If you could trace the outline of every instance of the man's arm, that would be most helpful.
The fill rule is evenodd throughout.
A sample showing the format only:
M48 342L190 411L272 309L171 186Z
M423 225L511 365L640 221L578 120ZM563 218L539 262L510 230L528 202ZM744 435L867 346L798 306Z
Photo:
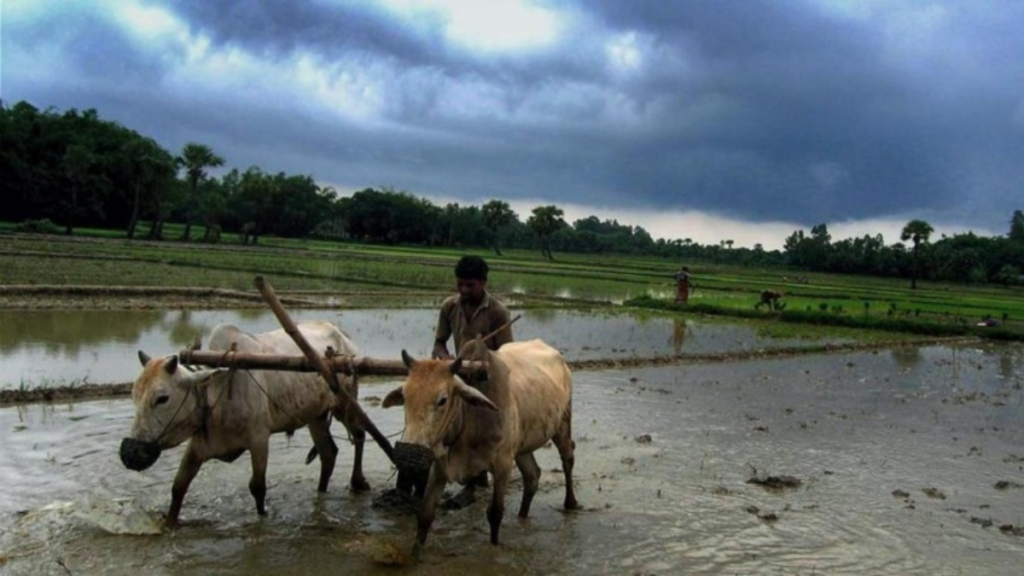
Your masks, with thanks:
M452 332L448 315L447 302L441 308L435 333L435 340L432 352L432 357L436 359L447 359L452 357L447 348L446 343Z
M496 350L505 344L513 341L512 327L509 323L511 318L508 309L504 308L493 318L492 330L496 330L502 326L506 327L498 331L493 338L493 349Z
M434 347L432 353L432 358L437 359L448 359L452 358L452 357L446 346L446 341L439 340L435 340Z

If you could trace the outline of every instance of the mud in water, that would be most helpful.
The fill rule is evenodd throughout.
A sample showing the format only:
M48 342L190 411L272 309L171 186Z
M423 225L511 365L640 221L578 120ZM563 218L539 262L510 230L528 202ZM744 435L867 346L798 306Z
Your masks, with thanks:
M541 450L542 484L528 522L506 515L498 548L488 544L485 502L439 515L419 566L401 567L415 530L415 519L397 509L372 505L395 482L390 465L376 446L367 447L367 474L374 491L354 496L344 489L351 452L344 448L328 494L315 494L316 468L302 464L311 442L303 432L274 438L269 471L268 517L257 518L247 489L248 461L206 464L185 501L182 527L156 535L113 535L111 525L145 526L165 510L181 448L167 451L151 469L136 474L118 463L117 447L131 424L132 409L127 399L0 408L0 572L7 574L417 574L712 574L1017 575L1024 549L1024 451L1024 348L1016 347L957 348L938 346L923 349L805 356L796 358L576 373L574 431L577 441L576 484L583 510L567 514L559 510L562 486L554 449ZM361 402L379 428L399 439L401 411L380 409L378 400L397 382L375 382L361 387ZM521 491L515 483L506 503L513 513Z

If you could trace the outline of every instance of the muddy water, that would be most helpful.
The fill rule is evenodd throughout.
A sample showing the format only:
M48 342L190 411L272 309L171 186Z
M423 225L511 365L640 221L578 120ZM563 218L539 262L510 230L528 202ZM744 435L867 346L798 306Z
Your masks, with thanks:
M292 439L275 437L271 454L267 518L256 517L246 486L248 462L207 464L194 483L183 510L183 527L154 536L116 536L65 510L120 498L133 499L149 515L157 518L169 502L170 483L182 449L171 450L144 474L126 471L117 460L117 445L130 424L132 410L127 400L0 408L0 528L0 572L7 574L431 574L858 574L873 575L938 574L1017 575L1024 555L1024 536L1012 532L1024 525L1024 351L1019 346L977 349L944 347L620 371L576 373L574 404L578 494L584 510L566 515L558 509L562 486L554 450L541 450L542 486L528 522L505 517L500 547L489 546L483 504L439 515L420 566L395 569L378 565L382 550L409 545L415 529L412 517L372 507L373 498L392 484L391 470L379 449L368 449L367 472L374 493L354 496L344 490L349 452L344 450L329 494L315 494L316 470L301 464L311 441L301 431ZM399 432L401 414L375 403L394 383L364 384L360 400L385 434ZM793 476L800 485L775 492L747 482L754 476ZM514 484L507 501L512 510L521 492ZM53 502L69 503L59 510L40 510Z
M179 351L199 336L207 335L217 323L232 323L252 333L279 328L278 321L268 309L218 311L138 311L76 310L0 311L0 389L24 386L117 383L133 381L139 370L136 351L142 349L153 355ZM718 322L706 319L564 310L525 310L514 328L517 339L541 337L573 360L638 356L700 354L800 345L800 340L762 336L750 325ZM352 336L365 356L397 359L402 348L420 357L430 354L437 309L379 310L303 310L294 314L294 319L325 319L337 323ZM833 337L832 342L845 342L843 338ZM820 339L802 342L818 344Z

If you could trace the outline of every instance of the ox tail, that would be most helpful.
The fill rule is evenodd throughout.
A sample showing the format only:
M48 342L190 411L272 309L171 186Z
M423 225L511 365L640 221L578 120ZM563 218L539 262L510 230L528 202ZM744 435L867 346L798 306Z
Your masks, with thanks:
M307 466L308 465L315 461L319 456L319 452L316 446L314 445L307 454L305 462ZM338 447L334 442L332 437L330 440L330 445L336 455L338 452Z

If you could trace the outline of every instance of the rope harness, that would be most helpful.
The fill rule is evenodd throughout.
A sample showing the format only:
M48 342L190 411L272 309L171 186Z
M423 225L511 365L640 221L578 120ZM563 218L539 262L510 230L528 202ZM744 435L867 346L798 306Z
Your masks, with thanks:
M190 383L186 390L185 395L179 403L174 413L154 442L158 444L170 432L188 424L191 419L185 419L177 422L177 417L191 394L196 394L196 407L192 413L199 412L199 429L192 434L207 437L209 430L208 422L214 408L219 405L226 391L230 400L231 394L231 382L229 378L228 385L223 388L213 404L208 401L207 394L200 392L199 387L206 387L201 383ZM225 357L234 350L225 352Z

